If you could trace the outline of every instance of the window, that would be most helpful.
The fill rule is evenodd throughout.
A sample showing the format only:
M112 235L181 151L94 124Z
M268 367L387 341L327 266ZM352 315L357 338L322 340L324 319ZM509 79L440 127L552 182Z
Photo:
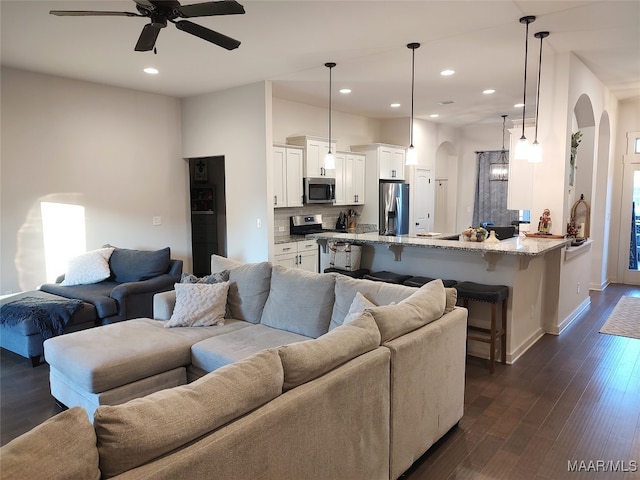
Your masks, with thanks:
M47 282L54 282L57 277L66 271L68 259L86 252L85 225L85 207L77 205L47 202L40 202L41 210L46 276Z

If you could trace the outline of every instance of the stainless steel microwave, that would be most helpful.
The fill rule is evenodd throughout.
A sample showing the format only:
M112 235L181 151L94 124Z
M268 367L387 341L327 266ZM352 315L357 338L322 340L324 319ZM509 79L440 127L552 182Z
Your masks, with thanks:
M327 203L335 203L335 178L321 177L317 178L304 178L304 203L308 204Z

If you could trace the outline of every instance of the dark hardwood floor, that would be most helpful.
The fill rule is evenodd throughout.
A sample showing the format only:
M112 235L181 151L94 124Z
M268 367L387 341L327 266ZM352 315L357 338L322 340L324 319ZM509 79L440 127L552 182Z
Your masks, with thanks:
M514 479L554 480L566 478L613 479L640 479L640 340L601 334L599 330L620 297L624 295L640 296L640 286L610 285L604 292L591 292L591 307L560 336L545 335L512 366L497 365L495 374L490 376L484 360L468 357L464 416L456 427L402 476L407 480L482 479ZM0 359L0 431L2 445L60 411L49 393L47 364L32 369L25 359L2 349ZM612 464L620 470L636 470L611 472ZM570 464L579 470L570 472Z

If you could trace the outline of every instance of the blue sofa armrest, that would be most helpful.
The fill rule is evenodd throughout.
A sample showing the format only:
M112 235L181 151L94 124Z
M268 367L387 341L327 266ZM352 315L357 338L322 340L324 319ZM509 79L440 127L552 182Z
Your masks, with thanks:
M167 273L142 281L122 283L116 286L110 293L110 297L116 300L118 307L118 313L117 317L107 318L104 323L107 323L134 318L144 317L153 318L153 296L157 293L167 291L174 289L175 283L179 282L181 278L183 261L179 260L171 260Z

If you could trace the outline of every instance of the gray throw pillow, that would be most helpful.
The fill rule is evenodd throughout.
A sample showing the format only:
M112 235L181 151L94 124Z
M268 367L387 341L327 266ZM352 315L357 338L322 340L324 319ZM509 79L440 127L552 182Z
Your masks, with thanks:
M225 282L229 280L229 270L224 270L219 272L214 273L202 277L198 277L192 274L188 273L184 273L182 274L180 283L196 283L213 284Z
M133 282L145 280L152 278L165 273L169 267L170 259L170 247L155 251L130 250L130 249L115 248L110 258L109 263L113 278L117 283Z

